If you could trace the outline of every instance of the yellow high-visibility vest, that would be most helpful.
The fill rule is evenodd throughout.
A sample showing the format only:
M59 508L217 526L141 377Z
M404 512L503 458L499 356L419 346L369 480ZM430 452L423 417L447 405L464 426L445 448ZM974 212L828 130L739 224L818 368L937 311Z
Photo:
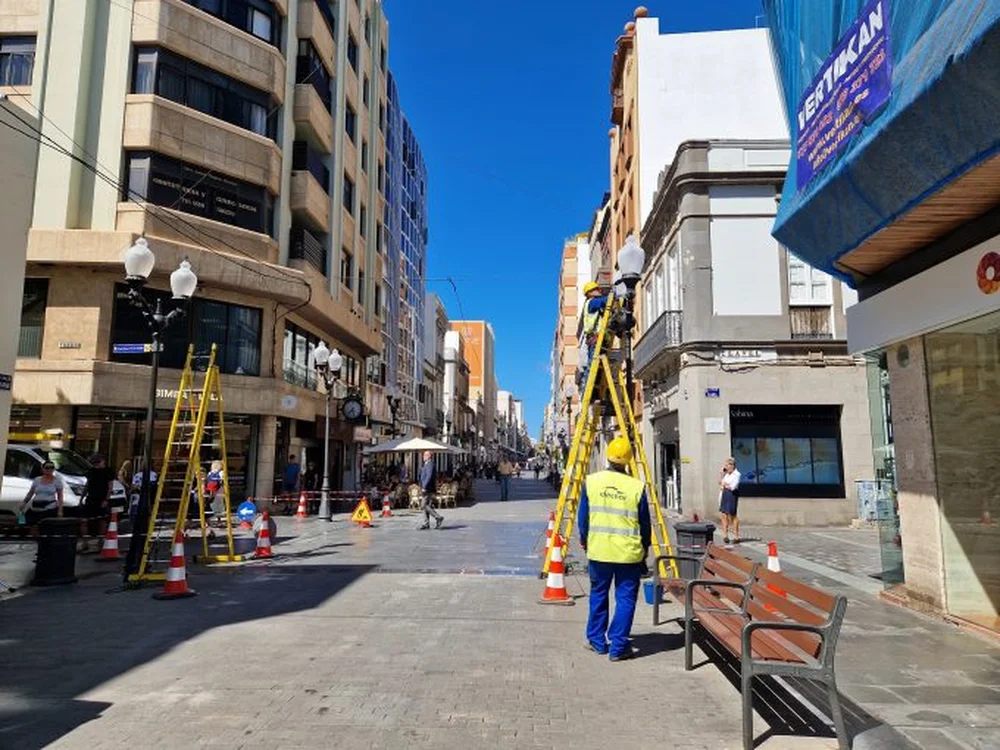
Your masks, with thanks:
M584 302L583 335L588 335L595 334L598 328L601 315L601 311L594 312L590 312L589 307L590 300L586 299Z
M589 560L616 563L640 563L644 558L639 518L639 506L644 490L644 483L626 474L608 470L603 470L587 476L585 482L588 501L588 514L587 555Z

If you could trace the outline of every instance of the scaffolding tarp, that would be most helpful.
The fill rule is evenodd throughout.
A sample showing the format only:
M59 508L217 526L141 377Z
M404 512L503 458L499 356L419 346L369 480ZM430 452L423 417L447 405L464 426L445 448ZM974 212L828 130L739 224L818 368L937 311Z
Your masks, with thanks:
M1000 0L763 0L794 146L773 235L804 261L854 284L834 263L938 190L1000 151ZM886 50L885 64L879 65L878 48Z

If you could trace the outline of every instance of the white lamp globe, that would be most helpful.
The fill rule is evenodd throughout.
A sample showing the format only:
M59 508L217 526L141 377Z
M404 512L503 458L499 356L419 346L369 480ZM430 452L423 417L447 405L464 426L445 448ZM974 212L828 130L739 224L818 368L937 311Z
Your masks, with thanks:
M140 237L124 253L124 262L127 278L147 280L155 265L155 257L148 245L147 239Z
M645 254L636 239L634 235L630 235L626 240L625 244L619 252L617 259L618 266L621 272L623 280L638 279L641 274L645 259Z
M612 283L615 296L619 298L625 298L627 291L627 287L623 280L621 271L618 271L615 276Z
M335 347L329 355L328 361L328 365L331 371L335 373L339 372L342 368L344 359L340 352Z
M197 287L198 280L189 262L185 259L181 263L179 267L170 275L170 284L174 299L190 299L193 295Z
M330 352L324 341L319 344L313 351L314 363L317 368L322 368L328 366L328 361L331 355Z

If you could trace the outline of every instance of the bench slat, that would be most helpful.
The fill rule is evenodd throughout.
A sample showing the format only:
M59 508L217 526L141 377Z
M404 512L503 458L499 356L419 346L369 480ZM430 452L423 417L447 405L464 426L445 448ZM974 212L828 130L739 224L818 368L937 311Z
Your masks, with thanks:
M836 604L836 598L821 590L780 573L776 573L765 569L759 569L756 576L764 585L770 584L809 604L827 615L832 612Z
M750 588L752 599L759 602L766 607L769 606L786 618L798 622L815 625L821 625L827 620L826 616L819 614L800 605L794 601L778 594L755 582Z
M699 623L737 657L741 657L742 647L742 629L746 622L739 614L699 613ZM754 636L752 644L753 658L762 660L804 663L800 655L783 645L779 639L767 638L758 633Z

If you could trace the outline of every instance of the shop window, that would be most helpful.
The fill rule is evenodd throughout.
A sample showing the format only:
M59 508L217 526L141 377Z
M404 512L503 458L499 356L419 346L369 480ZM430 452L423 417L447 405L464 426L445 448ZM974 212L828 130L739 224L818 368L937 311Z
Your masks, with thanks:
M22 308L17 356L38 358L41 354L48 287L48 279L42 278L25 278L22 297Z
M163 337L163 350L160 356L160 363L163 367L179 369L183 367L189 343L195 345L196 366L203 369L206 365L213 344L217 346L216 361L222 373L255 376L260 374L260 355L262 320L262 310L199 298L191 300L186 317L165 330ZM140 310L129 302L127 286L118 283L115 288L111 341L112 347L111 360L136 364L150 364L150 355L114 354L113 344L150 343L150 334ZM159 297L165 310L172 309L174 303L169 292L145 289L143 293L152 304Z
M844 486L839 406L760 405L734 406L730 406L731 450L741 474L741 494L746 496L844 498Z
M155 94L263 136L275 139L277 125L267 115L273 103L268 94L224 74L162 49L150 47L136 48L132 85L132 94Z
M0 37L0 86L29 86L32 82L36 42L35 37Z

